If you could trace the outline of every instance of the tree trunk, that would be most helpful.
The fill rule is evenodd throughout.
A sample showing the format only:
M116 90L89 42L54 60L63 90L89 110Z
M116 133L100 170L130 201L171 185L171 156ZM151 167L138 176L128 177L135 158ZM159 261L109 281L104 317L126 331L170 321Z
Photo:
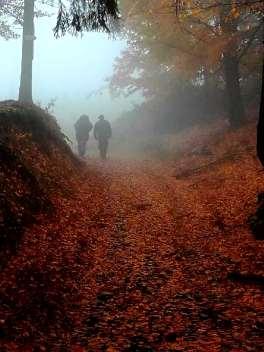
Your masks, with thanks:
M261 100L260 106L259 119L257 129L257 154L260 161L263 167L264 167L264 61L263 59L262 70L262 81Z
M34 32L34 0L24 0L24 8L23 31L23 36L22 53L21 72L21 76L19 94L19 101L23 102L32 103L32 66L33 62L34 40L35 39Z
M245 112L241 92L240 83L239 60L237 56L237 52L238 48L235 40L230 40L223 53L224 77L225 82L226 86L226 94L227 106L231 127L237 128L245 118ZM237 19L234 19L231 14L232 8L231 2L228 4L222 4L220 11L220 23L221 27L225 40L227 40L230 38L235 38L238 26Z
M233 56L226 52L223 59L225 80L226 86L226 95L228 111L229 115L229 120L232 128L238 128L245 118L245 113L244 108L239 79L240 79L239 68L239 62L237 58Z

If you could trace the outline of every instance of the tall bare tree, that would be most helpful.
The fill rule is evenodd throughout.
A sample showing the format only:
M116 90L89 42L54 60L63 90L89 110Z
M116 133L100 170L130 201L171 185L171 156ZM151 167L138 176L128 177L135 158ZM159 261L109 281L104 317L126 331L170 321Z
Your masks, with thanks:
M57 22L54 31L56 36L63 35L67 32L74 34L84 31L102 31L110 33L114 31L114 24L118 18L118 8L116 0L67 0L63 1L59 0L0 0L0 35L7 39L16 38L17 36L9 22L1 19L8 17L13 18L14 22L23 25L23 36L21 70L21 76L19 92L19 99L21 102L32 103L32 73L34 53L34 42L35 38L34 27L34 17L45 15L39 11L35 11L35 3L50 5L58 8Z
M19 101L28 103L32 103L32 71L34 52L34 42L35 38L34 27L34 6L35 0L24 0L23 30L22 56L21 67L21 74L19 94Z

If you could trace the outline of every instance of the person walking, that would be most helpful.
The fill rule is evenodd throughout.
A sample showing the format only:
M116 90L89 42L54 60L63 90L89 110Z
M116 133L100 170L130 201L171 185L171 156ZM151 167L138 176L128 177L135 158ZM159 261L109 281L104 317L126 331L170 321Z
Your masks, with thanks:
M80 157L84 157L85 156L87 143L89 139L89 134L93 127L92 123L91 123L88 115L83 114L80 117L77 121L74 126L75 128L76 138L78 146L78 153Z
M94 127L94 136L95 138L98 142L98 146L100 154L101 159L105 160L107 158L107 154L109 142L109 140L112 136L112 130L111 125L109 121L105 120L104 115L100 115Z

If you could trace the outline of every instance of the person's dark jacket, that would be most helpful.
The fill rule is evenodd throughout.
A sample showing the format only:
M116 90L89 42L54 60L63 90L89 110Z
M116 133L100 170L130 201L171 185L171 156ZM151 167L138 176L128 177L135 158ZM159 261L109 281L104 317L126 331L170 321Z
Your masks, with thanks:
M89 138L89 134L93 127L93 126L89 119L86 115L82 115L75 124L76 139L80 141L83 140L88 140Z
M95 139L100 140L108 140L112 135L112 131L110 123L106 120L100 120L98 121L97 121L94 127L94 135Z

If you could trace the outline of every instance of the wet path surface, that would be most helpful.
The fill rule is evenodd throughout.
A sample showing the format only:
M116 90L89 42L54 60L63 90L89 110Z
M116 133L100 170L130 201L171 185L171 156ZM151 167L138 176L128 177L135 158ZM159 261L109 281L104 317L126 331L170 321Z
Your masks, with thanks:
M228 216L238 205L231 203L227 205L218 186L211 182L205 188L203 179L176 180L173 166L149 161L109 161L105 163L88 162L88 168L94 172L84 175L82 186L74 198L56 200L59 211L52 223L44 218L26 234L17 255L1 274L1 297L2 301L0 331L3 351L166 351L261 351L264 340L263 284L261 280L244 283L233 279L236 272L263 274L263 244L252 239L241 217ZM226 181L224 187L230 187Z

